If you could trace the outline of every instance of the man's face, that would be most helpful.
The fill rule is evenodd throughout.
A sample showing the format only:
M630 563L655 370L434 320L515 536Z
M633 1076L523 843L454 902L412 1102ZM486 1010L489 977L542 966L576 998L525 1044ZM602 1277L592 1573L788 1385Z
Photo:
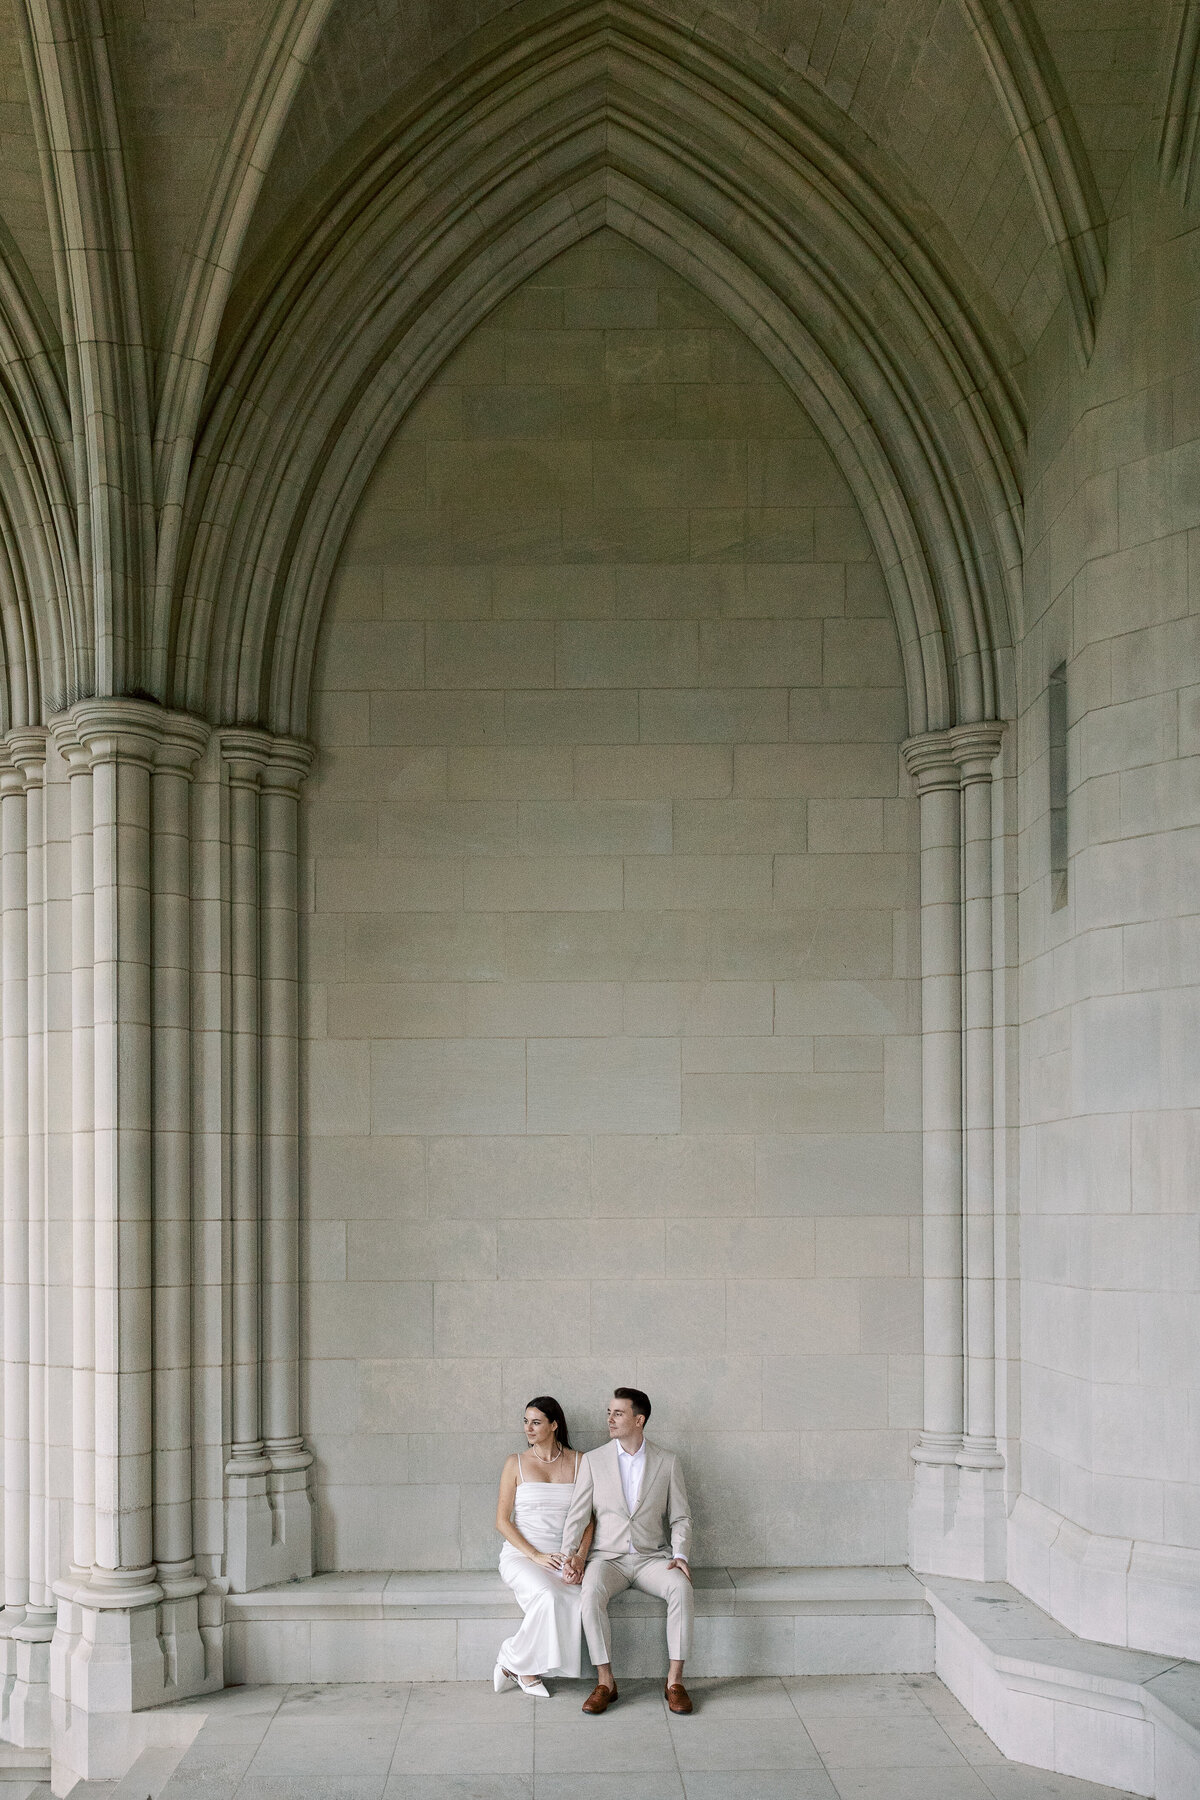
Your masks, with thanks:
M608 1404L608 1426L610 1439L635 1437L644 1424L644 1420L640 1414L635 1414L631 1402L626 1399L613 1397Z

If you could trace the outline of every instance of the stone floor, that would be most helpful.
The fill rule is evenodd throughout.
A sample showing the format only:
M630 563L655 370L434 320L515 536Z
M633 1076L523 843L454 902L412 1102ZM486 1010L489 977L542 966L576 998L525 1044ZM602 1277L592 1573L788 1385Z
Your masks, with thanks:
M557 1683L551 1699L533 1702L513 1690L497 1697L488 1686L467 1683L231 1689L214 1698L207 1724L164 1785L152 1784L162 1800L1121 1800L1117 1791L1007 1762L934 1676L854 1677L696 1681L694 1716L674 1719L666 1712L657 1683L628 1683L618 1706L598 1720L580 1714L586 1683ZM86 1784L88 1797L104 1794L101 1784ZM110 1793L125 1800L129 1779Z

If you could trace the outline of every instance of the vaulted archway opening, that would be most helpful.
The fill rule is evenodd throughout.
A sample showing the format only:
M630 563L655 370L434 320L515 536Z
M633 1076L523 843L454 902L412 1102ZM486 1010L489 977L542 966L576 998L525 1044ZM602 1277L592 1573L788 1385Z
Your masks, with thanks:
M480 1568L492 1565L495 1468L527 1398L550 1384L585 1444L602 1435L604 1393L623 1380L653 1393L656 1427L702 1471L695 1503L704 1564L903 1562L920 1396L920 1124L916 805L898 751L907 728L904 671L885 580L855 497L812 421L759 350L695 287L630 241L604 228L538 269L475 329L411 408L378 464L353 521L327 603L311 723L321 753L306 799L310 867L307 1379L323 1568Z

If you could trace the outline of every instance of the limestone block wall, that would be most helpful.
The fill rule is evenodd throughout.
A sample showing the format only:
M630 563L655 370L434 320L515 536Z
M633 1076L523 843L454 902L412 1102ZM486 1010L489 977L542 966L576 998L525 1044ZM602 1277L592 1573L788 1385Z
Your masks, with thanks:
M906 732L900 661L881 576L850 494L808 419L758 353L682 281L608 233L557 259L478 328L412 411L383 460L361 508L328 609L313 722L320 753L304 797L308 877L304 1345L321 1567L484 1567L495 1560L495 1481L529 1396L547 1388L562 1398L583 1447L598 1442L611 1385L636 1380L655 1400L652 1433L686 1453L704 1562L863 1563L904 1561L911 1447L920 1418L920 1083L915 813L896 748Z
M1013 1517L1010 1572L1033 1597L1084 1634L1193 1657L1200 1655L1200 1459L1195 1386L1200 1357L1200 1126L1199 900L1200 888L1200 298L1196 220L1143 164L1127 186L1110 230L1110 265L1096 354L1086 373L1068 355L1061 333L1049 334L1031 371L1033 422L1027 513L1026 631L1020 659L1022 1206L1022 1498ZM1053 910L1049 866L1048 675L1065 662L1068 718L1068 878L1066 904Z

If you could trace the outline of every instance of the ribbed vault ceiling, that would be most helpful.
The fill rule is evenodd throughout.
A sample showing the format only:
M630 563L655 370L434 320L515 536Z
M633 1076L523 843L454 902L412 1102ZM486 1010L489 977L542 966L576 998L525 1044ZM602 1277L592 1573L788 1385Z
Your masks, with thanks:
M892 171L897 185L943 229L1028 346L1039 336L1061 291L1020 153L1017 131L998 96L964 0L679 0L655 0L649 9L709 39L728 57L747 60L785 92L818 94L829 103L830 130L868 162ZM330 170L363 133L385 129L389 112L418 79L478 35L497 41L521 26L562 10L561 0L409 0L334 0L297 94L247 236L245 256L251 260L306 191L319 192ZM1152 117L1160 49L1154 0L1031 0L1017 9L1070 108L1102 210L1111 205ZM986 4L977 10L1001 14L1010 8Z
M1104 294L1108 215L1141 145L1159 158L1162 181L1193 179L1200 154L1200 0L319 0L0 0L0 628L5 717L21 721L90 692L147 692L237 716L303 717L303 661L284 665L309 639L349 505L402 398L512 275L542 209L569 206L647 241L737 313L798 391L812 382L876 531L910 653L914 718L989 715L1019 588L1023 427L1020 366L1064 298L1078 356L1088 359ZM194 660L230 605L252 635L217 677ZM555 68L589 32L598 88L555 87ZM488 98L489 82L524 122L511 143ZM531 59L526 92L517 65L535 41L549 46L544 67ZM420 173L428 217L411 182L430 143L440 161ZM466 89L474 96L461 133L451 115ZM420 333L441 306L437 345Z
M993 88L962 0L655 0L655 9L736 54L740 43L827 100L845 139L892 168L954 241L1028 345L1039 333L1060 292L1010 122ZM105 10L133 203L148 337L161 344L174 292L204 214L226 140L281 12L298 10L276 0L190 0L186 6L147 6L143 0L107 0ZM422 75L473 36L560 8L500 0L303 0L318 31L247 231L242 260L253 260L290 209L327 184L329 166ZM1038 37L1067 102L1102 206L1110 208L1153 118L1176 7L1168 0L1023 0L1019 10ZM0 7L0 156L5 173L0 218L53 311L52 255L13 0ZM983 11L1001 15L1008 6L987 0Z
M1019 566L1023 417L1004 334L983 331L955 285L881 193L823 135L698 39L632 8L595 0L448 70L345 172L306 235L290 242L235 314L185 508L178 613L162 614L154 636L168 660L154 679L187 708L237 720L263 716L304 732L311 649L333 560L365 479L407 406L473 324L544 258L607 223L691 279L752 337L813 414L861 503L892 593L906 666L914 730L995 714Z
M940 222L1029 341L1039 333L1057 297L1052 269L1041 267L1046 246L1015 146L959 0L867 0L855 5L813 5L791 0L744 5L728 0L704 8L689 0L656 0L647 10L692 29L808 107L815 91L827 102L828 131L866 160L896 173L914 201ZM459 49L478 28L475 15L491 13L487 34L495 39L561 8L548 4L446 5L440 0L418 0L402 9L382 0L337 0L282 139L273 179L265 189L247 241L251 257L325 166L378 114L384 114L417 76Z
M108 0L114 70L143 277L143 305L151 341L160 342L179 268L198 233L206 197L274 11L273 0L193 0L186 6L146 4L146 0Z

